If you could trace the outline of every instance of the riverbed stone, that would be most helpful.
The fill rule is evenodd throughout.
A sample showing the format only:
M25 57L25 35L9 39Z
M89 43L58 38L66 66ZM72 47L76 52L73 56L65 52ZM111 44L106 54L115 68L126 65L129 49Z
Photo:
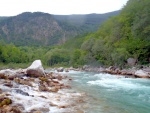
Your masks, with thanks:
M57 105L51 102L48 104L51 106L57 106Z
M67 76L56 73L53 72L53 73L48 74L50 73L45 74L48 76L43 75L45 76L36 77L38 76L30 76L19 74L13 78L8 79L8 77L5 81L4 79L0 81L1 84L0 85L3 86L3 85L8 86L6 90L2 87L2 89L0 89L0 93L1 93L2 92L2 95L0 94L1 96L2 98L10 96L9 97L15 96L13 97L15 98L11 98L13 103L8 105L4 104L1 108L0 106L0 113L22 113L27 110L28 112L26 113L47 113L49 112L51 108L49 107L54 107L57 109L73 108L74 105L75 107L77 103L83 103L82 99L78 99L77 100L78 96L75 96L76 100L72 100L71 99L73 98L66 96L69 94L61 94L61 90L60 92L57 92L63 88L72 88L68 85L66 85L66 81L65 83L62 79L67 78ZM32 105L32 101L31 103L32 111L28 111L27 108L28 110L27 106L24 105L24 103L20 103L20 101L25 99L28 98L32 98L33 96L33 100L31 99L33 102L36 97L40 98L40 96L42 100L47 100L52 98L51 102L52 101L53 102L53 97L58 103L58 105L54 104L56 103L51 103L48 102L46 106L42 106L38 108L33 106ZM35 94L31 95L28 94L28 89L30 90L34 90L34 91L39 93L37 96L35 92ZM19 95L12 95L11 91L13 94L17 94L17 93L22 95L22 97L24 96L27 98L20 98L16 97ZM55 95L52 97L46 96L47 94L48 93ZM64 100L68 102L69 103L62 103ZM9 87L13 84L13 88ZM8 95L4 94L6 93L10 93ZM35 101L35 106L36 106L37 103ZM55 97L59 97L58 99ZM70 104L70 99L71 101L71 103ZM46 92L43 92L44 90ZM25 90L23 89L26 88ZM71 78L70 80L72 80ZM32 89L31 87L32 85ZM40 92L41 90L42 92ZM3 90L3 93L2 91ZM30 97L27 97L28 96Z
M12 90L15 92L25 96L29 96L29 94L28 93L23 91L19 89L14 89L16 90Z
M13 87L13 84L10 82L6 83L3 85L11 88Z
M57 78L55 79L62 80L62 76L60 75L59 75L55 77Z
M27 75L34 77L38 77L45 76L45 74L44 69L42 65L41 60L36 60L30 65L32 66L28 67L26 71Z
M2 93L2 89L0 87L0 95Z
M40 91L48 91L50 90L46 87L42 85L40 85L39 88Z
M150 76L148 73L143 70L137 70L135 73L135 75L141 78L149 78Z
M6 77L4 73L0 73L0 79L7 79L7 75Z
M58 92L58 89L54 87L49 90L52 92L56 92L54 93Z
M0 99L0 107L3 107L4 105L8 105L12 103L12 100L7 97L5 97L1 96Z
M64 70L64 68L62 67L58 68L57 67L57 72L63 72Z

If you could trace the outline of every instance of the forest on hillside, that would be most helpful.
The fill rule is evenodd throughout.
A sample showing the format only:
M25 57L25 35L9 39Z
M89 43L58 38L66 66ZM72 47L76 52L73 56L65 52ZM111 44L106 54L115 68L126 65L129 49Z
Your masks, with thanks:
M126 62L128 58L133 58L137 60L139 64L149 64L150 56L150 19L149 21L150 15L150 0L129 0L122 10L120 14L116 16L110 18L102 24L96 32L83 34L79 35L60 46L44 47L45 46L34 47L20 46L18 47L13 44L7 44L1 40L0 49L0 62L5 63L11 63L9 62L18 63L24 63L31 62L36 59L41 59L44 64L48 66L72 66L77 67L82 66L86 64L96 65L107 66L113 65L123 67L121 66L126 66Z
M150 11L149 7L150 5L150 1L148 0L129 0L126 5L118 16L112 17L101 25L98 31L94 33L87 36L85 40L82 44L81 46L81 50L85 51L87 56L90 62L93 59L104 65L114 65L118 66L125 65L127 59L131 57L138 60L138 63L143 64L149 63L150 53L150 20L149 22L150 15Z
M54 15L46 13L40 12L24 12L18 15L9 17L0 17L0 40L4 40L7 44L12 43L16 45L17 46L51 46L63 44L67 40L72 38L80 34L82 34L88 32L94 32L99 28L100 24L106 20L111 16L114 16L120 13L120 11L113 11L113 12L102 14L93 14L73 15Z

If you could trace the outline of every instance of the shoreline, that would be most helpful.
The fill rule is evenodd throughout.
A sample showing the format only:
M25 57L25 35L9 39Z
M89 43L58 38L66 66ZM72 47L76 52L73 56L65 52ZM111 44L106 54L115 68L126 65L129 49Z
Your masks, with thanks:
M81 68L83 69L67 68L53 68L53 69L58 72L50 72L50 70L44 70L44 74L40 73L40 76L39 73L39 69L40 71L43 67L38 68L35 72L35 69L34 71L28 67L27 69L22 69L12 70L8 69L4 70L0 70L0 109L1 107L0 112L25 113L68 113L72 112L79 113L84 113L84 109L82 109L81 105L84 105L86 101L85 99L87 95L83 92L84 93L74 91L76 90L71 89L70 85L72 81L72 77L68 77L67 72L72 71L70 70L79 71L84 71L102 73L108 73L112 75L116 75L125 76L125 78L146 78L150 79L150 67L148 67L141 69L134 68L130 69L124 69L120 70L119 68L115 68L112 66L108 67L110 68L106 68L100 67L101 68L88 66L86 67ZM66 73L61 73L61 72L65 72Z
M150 67L145 67L140 69L138 68L133 67L128 69L122 69L111 66L107 68L101 67L95 67L87 66L83 66L83 68L79 70L83 71L92 72L103 73L107 73L112 75L116 75L125 76L126 78L130 77L131 78L145 78L150 79Z
M40 76L37 76L39 73L40 67L39 70L33 71L28 68L26 69L22 69L12 70L8 69L4 70L0 70L0 112L4 112L4 113L8 112L15 113L68 113L72 112L79 113L84 113L84 112L79 105L84 103L83 97L87 96L83 93L79 93L71 89L71 88L70 84L71 80L66 74L62 74L53 72L44 72L44 75L40 74ZM33 74L29 75L29 72ZM35 71L37 75L35 76Z

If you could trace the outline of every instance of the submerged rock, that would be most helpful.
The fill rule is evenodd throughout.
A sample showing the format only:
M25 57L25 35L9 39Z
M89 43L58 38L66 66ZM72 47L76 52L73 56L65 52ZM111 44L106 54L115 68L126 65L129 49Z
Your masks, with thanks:
M47 113L51 110L48 108L46 108L42 107L44 108L39 108L33 109L29 112L31 113Z
M10 82L6 82L8 83L4 83L4 87L5 86L12 88L13 84Z
M34 77L36 77L45 76L44 69L42 65L41 60L36 60L30 65L32 66L28 67L26 71L27 75Z
M19 89L17 89L13 90L17 93L27 96L29 96L29 94L28 93L23 91Z

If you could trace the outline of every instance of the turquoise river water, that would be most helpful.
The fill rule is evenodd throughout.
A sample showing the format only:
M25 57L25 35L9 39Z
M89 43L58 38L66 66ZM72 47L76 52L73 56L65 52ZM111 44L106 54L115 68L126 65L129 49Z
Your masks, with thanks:
M100 74L89 72L79 72L71 71L70 73L69 71L69 76L73 79L71 83L73 89L74 89L78 92L83 92L87 95L85 99L85 103L83 106L84 111L87 113L150 113L150 80L148 79L140 79L126 78L123 76L104 74L100 73Z

